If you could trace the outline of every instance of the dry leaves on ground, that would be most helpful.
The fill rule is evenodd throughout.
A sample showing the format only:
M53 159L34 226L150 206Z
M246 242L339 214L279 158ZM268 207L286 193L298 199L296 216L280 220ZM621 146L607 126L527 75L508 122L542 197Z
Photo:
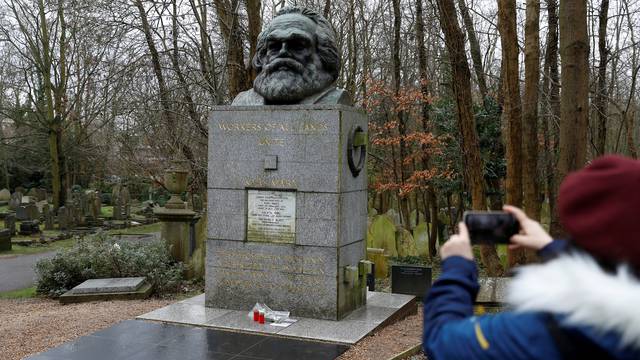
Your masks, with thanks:
M78 304L62 305L57 301L45 299L29 299L25 300L0 300L0 352L2 360L18 360L30 355L41 352L76 338L110 326L120 321L133 318L137 316L172 303L177 300L144 300L93 302ZM422 330L422 310L420 306L417 313L377 331L340 356L338 360L380 360L387 359L421 342Z
M409 316L404 319L377 331L361 341L338 358L338 360L381 360L388 359L422 342L423 317L421 305L419 306L417 314Z
M95 302L78 304L62 305L57 301L45 299L27 299L25 300L0 300L0 352L2 360L17 360L32 354L38 353L61 344L65 342L110 326L122 320L129 319L169 304L176 301L154 299L146 300Z

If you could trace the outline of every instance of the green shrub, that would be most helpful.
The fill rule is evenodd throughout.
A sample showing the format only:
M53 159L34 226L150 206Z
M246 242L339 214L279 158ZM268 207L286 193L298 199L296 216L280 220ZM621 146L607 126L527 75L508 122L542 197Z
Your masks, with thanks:
M53 258L40 260L36 265L37 283L37 293L52 297L57 297L88 279L101 278L144 276L153 285L155 294L160 294L177 291L180 285L184 268L182 263L176 263L170 258L169 250L162 242L142 243L123 242L119 243L102 232L93 236L89 236L78 240L77 244L56 254Z

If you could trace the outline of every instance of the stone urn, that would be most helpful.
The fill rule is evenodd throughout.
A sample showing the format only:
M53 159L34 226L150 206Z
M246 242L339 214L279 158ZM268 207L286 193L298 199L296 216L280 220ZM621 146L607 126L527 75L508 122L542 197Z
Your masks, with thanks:
M181 198L181 194L186 191L187 183L188 171L183 168L175 165L173 168L166 170L164 178L164 185L171 194L171 197L165 205L166 208L173 209L184 209L187 207Z

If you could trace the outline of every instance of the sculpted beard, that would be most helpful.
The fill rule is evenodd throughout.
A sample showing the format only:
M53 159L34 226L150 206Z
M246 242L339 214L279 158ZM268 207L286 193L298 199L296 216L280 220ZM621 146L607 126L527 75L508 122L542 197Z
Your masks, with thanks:
M274 60L270 63L265 65L254 81L254 90L268 101L275 102L295 102L300 101L324 89L332 83L333 79L330 74L323 70L319 59L316 55L313 62L308 63L306 66L295 60L288 58L279 58Z

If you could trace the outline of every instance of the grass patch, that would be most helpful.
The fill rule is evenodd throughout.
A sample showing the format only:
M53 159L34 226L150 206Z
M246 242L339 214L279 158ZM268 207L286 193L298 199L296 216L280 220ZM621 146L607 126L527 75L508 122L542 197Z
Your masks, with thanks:
M2 292L0 292L0 299L21 299L32 298L36 296L36 286L26 288L17 290Z
M36 245L28 246L13 245L11 251L0 251L0 259L4 256L22 255L26 255L35 254L57 250L64 249L72 247L75 243L75 239L71 238L73 239L68 239L54 242L49 244Z
M10 210L9 209L8 205L2 205L4 206L0 206L0 213L6 213Z
M159 232L161 231L162 225L160 222L156 223L138 226L121 229L113 229L108 231L107 234L112 235L117 235L140 234L145 234Z
M109 218L113 217L113 206L102 206L101 209L101 216L104 217Z

